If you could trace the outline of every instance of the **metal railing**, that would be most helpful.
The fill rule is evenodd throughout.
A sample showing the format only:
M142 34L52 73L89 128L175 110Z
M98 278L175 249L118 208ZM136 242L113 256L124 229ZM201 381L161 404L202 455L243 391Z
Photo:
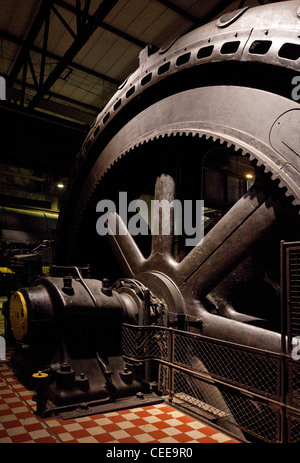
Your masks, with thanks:
M135 326L123 324L123 354L126 359L144 361L154 360L159 363L158 376L159 391L163 394L169 396L170 400L176 399L187 404L210 419L217 420L220 427L226 422L258 438L268 442L282 442L281 429L281 412L282 406L280 393L281 385L281 355L241 346L191 333L168 328Z
M143 326L123 325L123 354L125 358L137 361L158 361L158 388L163 395L168 395L170 400L176 399L190 409L215 422L219 427L228 429L228 424L235 429L240 430L248 436L268 443L291 443L300 442L300 362L293 354L294 339L298 334L298 323L300 312L298 287L300 278L300 243L283 243L282 248L282 312L282 352L275 353L211 338L190 332L157 326Z

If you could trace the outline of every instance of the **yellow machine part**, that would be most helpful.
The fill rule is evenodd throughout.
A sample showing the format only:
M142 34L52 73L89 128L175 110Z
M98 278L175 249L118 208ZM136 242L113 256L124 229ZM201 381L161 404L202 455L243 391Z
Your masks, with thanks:
M3 273L8 273L13 274L16 272L14 272L10 269L6 267L0 267L0 272Z
M28 313L25 298L21 292L17 291L11 296L10 305L10 316L11 328L15 339L19 341L23 340L27 333L28 325Z
M33 374L32 377L36 379L44 379L48 378L48 374L44 373L40 371L37 371L39 372Z

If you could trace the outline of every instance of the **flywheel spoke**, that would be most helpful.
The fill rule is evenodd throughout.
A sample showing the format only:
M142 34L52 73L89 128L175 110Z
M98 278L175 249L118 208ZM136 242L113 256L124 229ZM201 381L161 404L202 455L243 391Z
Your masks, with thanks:
M152 256L159 254L166 256L172 256L174 244L174 203L172 204L175 198L175 184L174 179L169 175L163 174L157 178L155 187L154 206L152 209L153 222L152 223Z
M145 260L145 259L135 241L129 232L122 219L117 213L110 214L107 222L106 222L110 232L107 236L110 246L116 258L118 263L123 271L125 277L133 277L140 272ZM115 225L115 230L112 230L110 223Z
M241 261L249 252L252 246L266 234L275 221L278 208L271 198L266 198L262 192L256 194L252 191L243 196L192 251L185 258L178 267L183 283L192 289L193 294L199 297L207 294L221 282Z

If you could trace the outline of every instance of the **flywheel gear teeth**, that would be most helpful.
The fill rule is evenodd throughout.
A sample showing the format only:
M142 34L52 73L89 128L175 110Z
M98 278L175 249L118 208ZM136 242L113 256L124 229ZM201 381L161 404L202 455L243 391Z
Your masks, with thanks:
M299 205L299 215L300 213L300 200L295 199L292 192L289 191L289 187L279 175L278 173L275 173L270 170L267 170L266 165L263 164L262 161L254 157L254 155L239 147L232 143L228 146L228 141L219 137L203 134L200 137L199 134L194 132L193 135L198 137L200 140L204 138L206 140L225 145L226 144L228 148L233 150L237 153L241 153L242 156L249 157L251 163L263 168L265 174L269 174L273 182L278 182L277 187L282 190L286 197L291 200L292 204L297 207ZM101 181L111 168L116 165L119 161L121 159L136 149L144 145L164 137L164 136L168 135L168 137L185 136L190 136L190 131L174 131L171 131L166 134L154 135L151 136L142 140L118 155L112 162L99 178L92 191L90 197L81 211L79 223L81 223L89 203L94 196L98 188ZM79 226L77 229L73 231L73 241L76 242Z
M125 113L128 106L135 98L139 105L145 90L152 91L156 84L162 82L168 86L168 78L175 75L180 76L181 70L176 67L176 60L183 53L190 53L189 62L183 67L190 70L198 68L204 71L206 65L213 66L217 63L243 63L246 67L250 62L252 68L255 64L272 66L277 69L287 69L298 72L299 66L298 62L287 57L280 57L279 50L285 43L298 43L299 16L295 15L298 9L298 2L294 1L249 8L243 16L225 29L220 29L216 21L203 26L180 38L164 50L164 60L170 61L170 71L162 75L158 75L157 71L162 63L162 50L149 56L143 50L140 56L140 66L124 83L95 120L87 137L77 157L68 194L71 199L68 204L67 197L61 210L62 221L58 224L58 229L64 230L64 210L67 216L74 207L79 199L77 177L79 173L79 179L84 164L89 158L91 150L103 132L109 133L110 129L114 125L115 116L121 112ZM272 181L278 182L278 188L285 192L285 196L292 199L293 206L300 206L300 196L295 193L295 181L289 178L289 173L285 173L284 169L277 172L250 153L241 146L230 142L218 135L198 134L187 129L174 130L170 129L160 137L184 136L203 137L207 140L218 141L225 146L249 158L252 163L263 168L266 173L270 172ZM266 55L258 55L250 51L251 41L260 40L262 32L267 30L270 36L276 37ZM220 53L223 47L234 34L238 34L242 41L239 52L231 56ZM156 140L161 136L152 135L146 139L140 140L117 156L111 164L110 168L116 165L119 159L146 143ZM208 39L211 44L213 53L203 60L197 58L198 50L202 48ZM82 218L91 199L86 197L85 203L80 211L71 234L76 236ZM152 74L152 81L144 87L140 84L146 70ZM108 167L90 192L90 198L94 195L100 181L108 170ZM116 112L112 111L117 97L121 104ZM269 22L269 28L267 24L262 31L261 24ZM104 124L104 119L110 110L110 116ZM128 98L126 93L130 90L134 92ZM67 217L65 228L69 226ZM130 117L135 117L139 110L135 113ZM286 24L282 23L283 16Z

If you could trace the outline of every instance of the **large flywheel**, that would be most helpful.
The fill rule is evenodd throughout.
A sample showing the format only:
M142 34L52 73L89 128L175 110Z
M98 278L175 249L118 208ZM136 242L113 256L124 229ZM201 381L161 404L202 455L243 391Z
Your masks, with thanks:
M275 434L280 417L277 388L283 384L282 351L281 243L300 241L300 108L299 104L300 40L299 35L300 13L298 0L238 10L187 34L163 49L146 48L140 55L140 66L125 82L97 118L76 160L59 221L55 264L49 276L40 278L29 288L22 288L12 296L10 307L12 331L17 342L13 363L18 373L37 381L39 415L66 413L67 417L137 406L162 400L156 392L157 380L164 383L161 390L173 397L174 389L188 404L191 398L205 411L210 403L214 415L247 430L243 420L248 414L253 427L260 419L265 429L265 403L261 403L263 393L272 403L268 412L274 418ZM228 395L217 365L229 367L234 400L239 402L241 393L250 408L239 424L239 410L245 407L243 402L236 407ZM208 355L193 342L213 345ZM260 385L258 389L247 381L249 367L251 378ZM223 358L221 351L225 345L233 354ZM181 346L177 337L186 336L188 343ZM248 391L259 394L256 402ZM177 361L177 353L183 354L183 361Z
M163 50L145 50L140 57L140 67L120 88L118 92L97 119L79 155L61 221L57 262L72 265L90 264L94 276L98 278L108 277L114 281L124 278L135 279L146 285L158 297L166 301L171 320L174 313L186 314L192 329L214 337L276 351L280 350L280 329L279 252L280 240L299 240L299 128L300 118L299 103L292 98L292 83L299 70L298 1L250 9L246 8L225 16L218 21L191 32ZM170 219L170 234L164 234L162 229L165 218L162 213L156 217L157 224L141 214L149 233L131 234L121 209L120 194L126 195L127 204L134 200L159 201L203 202L202 227L203 236L197 240L195 209L187 228L196 232L192 241L185 230L178 234L174 217ZM98 236L96 225L100 217L98 204L104 199L116 204L115 220L123 232ZM150 234L154 226L159 230L158 234ZM283 15L287 19L283 27L281 19Z

